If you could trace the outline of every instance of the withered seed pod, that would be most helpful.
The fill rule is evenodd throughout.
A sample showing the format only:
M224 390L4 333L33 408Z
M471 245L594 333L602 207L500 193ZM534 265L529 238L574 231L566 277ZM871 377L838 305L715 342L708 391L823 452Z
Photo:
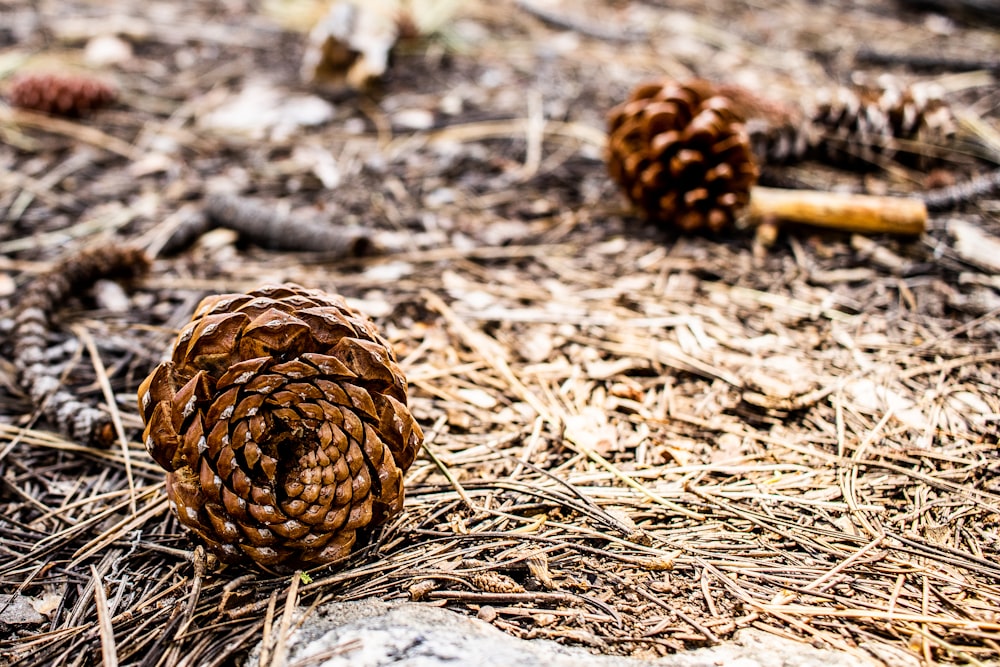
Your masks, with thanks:
M167 471L166 490L182 524L195 533L223 562L253 561L264 567L290 568L336 563L349 557L359 530L380 524L401 510L403 503L402 475L415 458L424 436L407 407L407 384L391 349L366 317L348 307L341 297L291 284L266 286L249 293L206 297L175 341L171 360L160 364L138 389L139 409L145 424L144 443L151 456Z
M666 79L638 86L627 101L611 110L608 117L607 161L610 175L623 189L628 198L653 221L688 232L703 229L718 231L732 224L736 213L749 201L749 193L758 173L741 119L728 98L717 93L711 84L700 79L682 83Z

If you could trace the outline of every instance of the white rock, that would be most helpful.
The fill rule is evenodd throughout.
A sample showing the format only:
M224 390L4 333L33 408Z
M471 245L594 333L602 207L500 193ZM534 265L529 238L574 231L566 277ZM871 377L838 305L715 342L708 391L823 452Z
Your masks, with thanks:
M479 667L687 667L872 667L881 663L843 652L815 648L804 642L796 642L755 630L740 631L736 641L653 660L595 655L580 648L563 646L548 640L521 640L505 634L484 621L430 605L407 603L391 606L376 598L359 601L331 603L315 609L299 608L291 635L285 641L286 655L272 655L272 664L309 664L318 667L449 667L457 665L472 665ZM259 667L261 647L259 643L245 663L246 667Z
M35 608L36 599L24 595L14 594L0 596L0 623L11 625L38 625L46 621L45 617Z

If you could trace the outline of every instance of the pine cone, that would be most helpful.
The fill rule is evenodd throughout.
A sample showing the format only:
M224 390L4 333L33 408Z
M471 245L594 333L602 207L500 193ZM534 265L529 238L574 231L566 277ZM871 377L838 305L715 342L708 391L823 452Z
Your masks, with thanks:
M103 447L110 446L117 436L110 416L106 411L79 399L77 395L59 379L65 370L62 364L52 364L48 352L57 312L70 298L85 291L99 280L115 278L128 279L148 272L150 261L144 251L134 247L105 240L103 244L77 251L56 262L51 269L20 289L16 295L13 312L13 325L10 336L13 349L12 361L22 388L36 406L63 434L72 439Z
M868 87L840 88L823 94L812 115L812 123L818 132L815 154L817 158L854 167L877 164L880 159L894 160L913 166L924 167L935 159L934 153L920 152L921 146L932 148L944 146L952 139L956 131L954 119L947 102L925 89L915 87L903 88L890 85L879 88Z
M732 224L736 213L749 201L749 191L758 176L749 142L739 115L728 98L718 94L710 83L699 80L682 83L668 80L640 85L627 101L611 110L608 117L609 129L607 159L610 175L624 190L629 199L651 219L687 232L706 228L717 232Z
M406 382L389 347L366 317L348 307L341 297L288 284L263 287L248 294L227 294L204 299L175 342L171 361L160 364L138 389L139 407L145 424L144 443L151 456L167 471L167 492L180 520L224 562L251 560L264 567L298 567L334 563L348 558L360 530L381 524L402 509L403 500L402 476L415 457L424 436L407 407Z
M80 74L72 75L64 75L49 73L27 73L15 79L8 92L9 103L15 107L35 110L58 115L76 117L85 115L114 101L117 95L116 89L110 84L102 80Z

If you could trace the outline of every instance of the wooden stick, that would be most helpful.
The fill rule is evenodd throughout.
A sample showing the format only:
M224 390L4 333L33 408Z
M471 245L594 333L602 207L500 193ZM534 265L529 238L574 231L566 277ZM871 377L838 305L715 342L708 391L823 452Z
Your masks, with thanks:
M748 211L752 220L777 219L850 232L870 234L883 233L906 235L919 235L925 230L927 219L927 207L922 199L899 197L830 193L821 191L801 190L783 190L756 186L751 189Z

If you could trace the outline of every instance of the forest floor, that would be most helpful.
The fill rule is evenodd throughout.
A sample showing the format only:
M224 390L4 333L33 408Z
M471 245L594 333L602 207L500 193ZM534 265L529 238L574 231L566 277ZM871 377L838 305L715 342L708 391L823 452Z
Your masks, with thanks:
M517 637L555 639L600 652L651 657L717 643L748 626L896 664L979 664L1000 659L1000 271L964 248L970 228L1000 238L1000 200L985 195L933 215L920 237L863 236L796 226L767 243L751 231L681 237L633 216L603 164L605 116L638 82L665 76L735 83L795 105L833 87L890 74L900 82L940 84L968 136L927 170L888 161L868 170L807 162L765 169L763 182L825 190L913 196L993 170L1000 159L999 31L974 18L942 16L886 0L463 2L434 36L399 46L384 77L364 93L333 95L299 79L313 9L309 2L233 0L0 0L0 86L30 67L96 68L119 87L115 104L83 119L62 119L0 105L0 310L9 313L22 289L68 254L96 244L138 243L156 258L148 275L124 285L102 282L65 303L48 338L65 389L115 415L122 442L103 450L60 434L19 385L6 318L0 362L0 664L76 664L189 665L238 664L259 639L274 641L284 605L369 598L422 600L481 617ZM202 297L283 281L338 292L373 319L398 353L427 445L406 476L406 511L380 529L346 566L312 572L307 583L234 566L202 572L192 562L193 543L168 508L161 470L143 449L135 392ZM179 248L166 242L215 192L234 193L275 211L275 224L295 225L303 216L366 238L362 253L271 250L220 227ZM873 64L872 54L939 56L953 65Z

